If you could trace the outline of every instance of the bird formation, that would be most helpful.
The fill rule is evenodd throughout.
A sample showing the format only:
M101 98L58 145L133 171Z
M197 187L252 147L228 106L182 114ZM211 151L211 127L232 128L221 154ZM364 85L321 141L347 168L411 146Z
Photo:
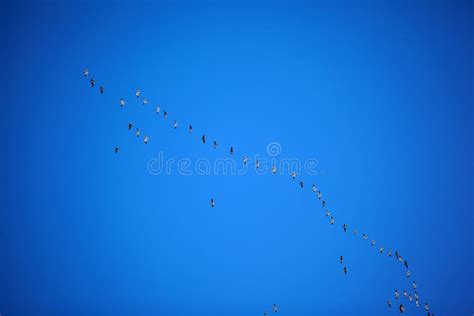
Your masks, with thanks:
M327 202L324 200L321 192L315 184L312 183L311 190L315 195L324 211L325 216L329 218L329 225L335 225L335 218L331 213L327 207ZM403 296L409 304L414 300L416 308L420 308L419 296L417 290L417 285L414 280L412 284L414 292L413 296L404 289ZM412 273L408 269L408 262L399 253L396 249L395 256L396 262L402 263L406 270L405 273L406 278L410 278ZM428 316L434 316L434 314L430 313L428 303L425 302L424 309ZM401 303L398 306L400 313L404 313L406 309L405 304ZM119 105L122 109L127 103L122 96L119 101ZM298 179L299 175L293 170L290 174L292 180ZM342 232L346 233L349 228L348 224L342 223ZM138 99L142 96L139 88L135 89L135 97ZM305 189L304 179L298 180L300 189ZM244 165L248 163L249 159L247 155L242 156L242 162ZM219 147L217 140L213 140L212 145L213 149L218 149ZM396 288L394 294L395 301L398 301L400 296ZM352 228L353 235L357 237L359 233L358 228ZM210 207L215 208L215 202L214 198L210 198ZM95 85L95 80L91 77L89 82L92 89ZM148 98L143 98L141 103L145 106L149 103ZM150 139L146 134L142 140L147 145ZM174 130L178 129L178 121L174 119L173 126ZM229 152L232 157L235 152L235 148L230 146ZM391 310L392 304L390 297L387 301L387 307ZM254 168L259 169L261 163L256 159ZM379 254L383 254L385 248L381 245L378 249ZM392 258L392 249L387 249L387 257ZM85 77L89 77L89 71L86 67L83 72ZM104 94L105 88L101 85L99 88L100 95ZM189 134L193 133L193 126L189 123L188 128ZM206 136L204 133L201 138L202 144L206 144ZM157 105L155 110L156 114L161 114L161 108ZM135 135L138 139L140 136L140 129L136 128ZM342 270L345 276L348 272L347 266L344 265ZM362 232L362 240L368 240L368 235ZM162 110L163 117L165 120L168 116L167 111ZM271 168L272 174L276 174L277 169L275 165ZM272 312L277 312L278 308L275 303L272 307ZM371 239L370 244L374 248L376 244L375 239ZM133 127L133 123L127 123L129 132ZM116 146L114 149L115 154L119 153L120 147ZM340 264L343 264L343 256L341 255L339 259Z

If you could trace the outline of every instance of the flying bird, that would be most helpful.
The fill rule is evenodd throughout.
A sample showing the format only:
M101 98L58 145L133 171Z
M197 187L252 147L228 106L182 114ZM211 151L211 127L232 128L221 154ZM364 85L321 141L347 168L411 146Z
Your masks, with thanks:
M401 314L402 313L406 310L405 309L404 306L402 305L404 304L400 304L399 309Z
M204 134L202 137L202 143L205 144L206 142L206 137Z
M231 145L230 150L230 154L233 155L234 153L234 149Z
M272 309L273 312L278 312L278 308L276 304L273 304Z
M115 150L115 154L117 154L120 148L119 147L115 147L114 152Z
M130 123L128 123L128 130L132 130L130 129L134 126Z
M88 69L86 67L83 72L85 74L83 75L87 77L89 73Z

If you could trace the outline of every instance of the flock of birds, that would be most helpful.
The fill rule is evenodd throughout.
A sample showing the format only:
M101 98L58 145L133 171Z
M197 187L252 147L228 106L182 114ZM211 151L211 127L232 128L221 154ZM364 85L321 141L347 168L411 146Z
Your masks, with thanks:
M335 225L335 218L327 208L327 203L323 198L321 192L315 184L312 183L311 190L320 202L325 214L331 225ZM417 290L417 284L414 279L412 282L413 291L413 295L406 290L403 291L403 297L408 304L414 303L417 308L421 307L419 296ZM402 264L405 268L405 274L406 278L410 278L411 274L407 260L403 258L396 249L393 253L391 248L386 251L388 257L394 257L397 262ZM400 313L404 313L406 309L406 305L400 300L399 304L400 292L396 288L394 291L394 298L397 302ZM149 102L147 98L141 96L141 91L137 87L135 94L136 99L141 99L142 105L146 106ZM168 119L168 113L160 108L160 106L156 106L155 110L156 114L162 114L164 119ZM341 254L339 261L343 266L342 270L344 274L348 273L347 267L344 263L344 259ZM429 305L425 301L424 309L428 316L434 316L434 313L430 312ZM125 98L120 98L119 103L119 107L124 107L126 103ZM344 233L348 232L349 228L347 224L343 222L342 229ZM150 139L148 135L143 135L143 142L147 145ZM247 164L250 160L245 154L242 158L242 163ZM289 174L294 181L299 176L294 171ZM135 135L138 139L141 134L140 128L135 128ZM213 150L219 147L217 140L213 140L212 144ZM95 88L95 81L92 77L89 81L91 88ZM215 208L215 202L214 198L210 198L210 207ZM382 255L385 250L384 246L380 246L377 251ZM387 301L388 308L392 309L392 301L389 297ZM277 304L273 304L272 308L272 312L278 312ZM86 67L83 72L85 77L89 77L89 71ZM299 186L303 189L305 185L304 180L299 180ZM358 229L354 228L352 232L355 237L359 235ZM277 167L273 165L271 171L273 174L277 174ZM229 153L232 157L234 154L234 147L230 146ZM260 165L259 160L255 159L255 168L259 169ZM205 144L207 139L204 133L201 138L202 143ZM174 119L173 124L174 129L178 129L178 122ZM134 127L132 123L127 123L129 132ZM193 127L189 123L188 128L189 133L193 133ZM375 239L371 239L370 244L374 248L376 244ZM363 233L361 235L363 240L368 240L367 234ZM104 87L101 85L99 89L100 94L104 94ZM116 146L114 150L116 154L120 151L120 147ZM264 316L268 314L264 312Z

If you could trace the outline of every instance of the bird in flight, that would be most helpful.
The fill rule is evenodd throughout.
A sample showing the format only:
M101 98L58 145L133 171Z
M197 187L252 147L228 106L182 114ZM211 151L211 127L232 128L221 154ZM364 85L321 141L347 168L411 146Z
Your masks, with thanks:
M273 312L278 312L278 308L276 304L273 304L272 309Z
M399 309L401 314L402 313L406 310L405 309L404 306L402 305L404 304L400 304Z

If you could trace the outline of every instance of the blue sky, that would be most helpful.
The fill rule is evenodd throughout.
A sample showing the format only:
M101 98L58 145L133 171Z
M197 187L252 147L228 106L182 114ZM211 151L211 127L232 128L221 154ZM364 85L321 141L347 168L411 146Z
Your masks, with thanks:
M3 61L2 144L2 207L0 226L0 314L6 315L261 315L277 302L283 315L380 315L387 312L386 301L397 290L411 289L402 265L376 251L365 241L341 230L343 222L407 258L423 304L427 301L436 315L468 315L474 313L473 280L473 191L472 182L473 94L473 10L471 1L257 2L61 2L33 3L9 1L2 4ZM234 146L237 164L243 155L266 157L267 144L278 141L282 150L278 158L318 159L317 175L301 175L307 185L303 190L287 175L211 175L149 174L149 161L162 153L165 159L214 160L228 155L228 146ZM309 187L316 182L337 221L332 227ZM151 137L148 146L127 131L128 121ZM105 90L104 96L91 87L82 74L84 66ZM199 141L203 133L221 145L217 151ZM133 95L137 86L151 103L145 108ZM171 115L167 121L153 113L157 103ZM407 302L407 315L425 314ZM343 255L349 274L343 275L338 256ZM195 129L192 136L183 128L191 123ZM174 118L181 124L176 131L171 127ZM122 110L118 105L121 97L128 102ZM209 198L216 199L216 208L209 207ZM114 146L120 146L120 154L113 154ZM400 314L394 307L388 314Z

